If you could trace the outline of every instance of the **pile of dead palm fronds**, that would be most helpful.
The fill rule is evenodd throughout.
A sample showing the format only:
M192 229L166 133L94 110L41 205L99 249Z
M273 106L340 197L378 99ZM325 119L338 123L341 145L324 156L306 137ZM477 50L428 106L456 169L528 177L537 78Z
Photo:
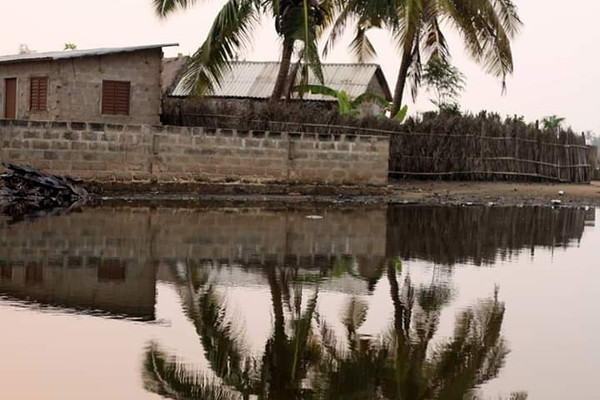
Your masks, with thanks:
M75 206L84 204L89 197L89 192L85 189L82 181L74 178L52 175L30 167L6 163L2 165L11 172L0 175L4 185L0 190L0 203L3 214L15 217L26 215L53 215L59 210L70 210Z

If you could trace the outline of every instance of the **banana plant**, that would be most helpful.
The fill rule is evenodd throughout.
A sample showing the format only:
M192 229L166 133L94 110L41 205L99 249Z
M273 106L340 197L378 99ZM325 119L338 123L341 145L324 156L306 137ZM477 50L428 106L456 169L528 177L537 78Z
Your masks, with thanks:
M338 104L338 108L340 115L359 115L360 113L358 107L365 102L371 102L381 106L382 108L387 110L390 106L390 102L381 96L370 92L366 92L360 95L355 98L351 98L345 90L339 90L339 91L324 85L314 85L308 84L295 86L293 90L302 96L305 93L309 93L319 95L329 96L337 99Z

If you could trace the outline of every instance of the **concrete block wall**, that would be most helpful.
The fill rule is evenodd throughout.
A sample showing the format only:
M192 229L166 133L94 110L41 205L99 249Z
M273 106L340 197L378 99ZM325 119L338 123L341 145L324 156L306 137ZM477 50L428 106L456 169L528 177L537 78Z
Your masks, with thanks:
M389 136L312 134L288 132L247 131L152 125L131 125L76 122L50 122L0 119L0 161L29 165L58 174L63 174L105 182L202 182L285 183L382 186L387 184L389 144Z

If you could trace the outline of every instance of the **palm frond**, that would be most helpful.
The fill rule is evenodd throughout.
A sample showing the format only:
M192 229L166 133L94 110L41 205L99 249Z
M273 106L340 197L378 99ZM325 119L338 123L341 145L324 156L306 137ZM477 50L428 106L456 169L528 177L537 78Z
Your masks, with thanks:
M332 50L335 46L340 37L344 34L348 22L351 17L351 10L348 8L344 8L340 13L337 18L333 23L329 36L326 41L324 46L323 53L323 57L327 57L327 56Z
M376 51L372 43L367 36L367 32L369 28L366 24L360 24L360 23L356 25L355 35L349 47L350 51L359 63L364 63L370 61L377 56Z
M195 4L197 0L153 0L154 9L157 15L163 18L167 16L171 13L178 9L185 9Z
M461 398L475 388L496 377L504 363L508 350L505 342L501 335L501 330L505 309L503 303L499 302L496 295L494 299L482 301L478 306L466 310L457 318L453 340L439 347L433 354L431 365L434 372L432 384L435 389L436 398Z
M174 360L174 357L170 357L159 349L157 344L152 342L146 351L145 356L142 375L145 389L156 394L174 399L230 400L235 399L241 399L241 396L233 392L215 381L200 373L194 372L184 365Z
M257 26L259 14L254 1L250 0L229 0L220 11L214 21L206 40L190 59L184 68L183 77L183 90L187 93L193 93L199 95L209 94L218 86L224 74L230 67L229 63L236 58L241 50L245 49L249 43L253 29Z
M448 60L450 57L449 47L445 37L440 27L438 19L435 18L428 21L425 25L423 35L422 33L421 45L427 54L425 59L430 59L434 57L444 61Z
M518 11L516 6L512 0L494 0L494 7L498 15L502 25L508 36L511 38L515 37L519 32L523 24L519 16L518 15Z

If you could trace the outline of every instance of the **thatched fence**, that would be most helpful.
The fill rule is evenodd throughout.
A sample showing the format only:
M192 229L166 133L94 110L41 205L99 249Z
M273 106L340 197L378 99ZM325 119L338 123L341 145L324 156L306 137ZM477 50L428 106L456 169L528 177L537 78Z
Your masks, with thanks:
M171 99L164 104L163 123L171 125L196 126L242 130L279 131L337 135L352 134L384 135L390 137L390 179L506 180L564 182L577 183L588 182L592 179L596 163L592 154L594 148L586 145L585 137L574 133L571 129L554 132L541 130L536 124L526 124L519 118L501 119L498 115L484 112L477 115L454 116L428 113L419 119L409 119L403 124L384 118L360 118L341 116L326 103L313 102L301 103L282 103L274 105L259 101L228 99L218 100L214 99L194 100Z
M533 125L528 125L518 121L501 121L495 117L481 116L477 118L462 117L458 119L432 122L423 121L408 132L393 134L390 148L390 175L394 178L428 178L474 180L525 180L581 183L590 181L592 177L591 147L586 145L585 136L574 134L571 130L556 132L543 131Z

